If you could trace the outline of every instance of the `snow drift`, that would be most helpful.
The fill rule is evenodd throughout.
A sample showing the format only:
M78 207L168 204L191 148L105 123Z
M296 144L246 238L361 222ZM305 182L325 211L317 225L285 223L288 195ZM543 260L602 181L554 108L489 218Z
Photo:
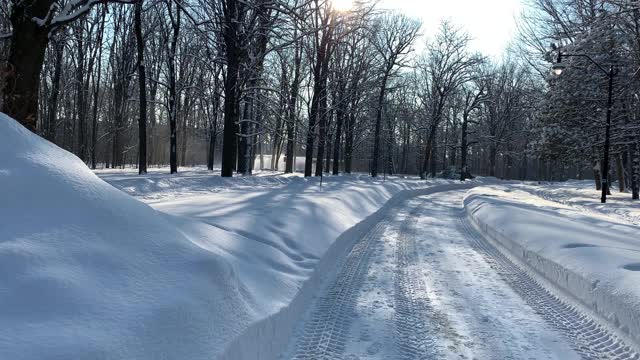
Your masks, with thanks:
M229 323L221 317L244 316L248 311L243 288L236 279L236 274L220 248L198 246L156 211L100 180L78 158L33 134L0 112L0 186L2 197L0 204L0 338L0 359L68 359L72 358L115 359L168 358L208 359L221 345L214 335ZM219 230L218 241L232 236Z
M562 204L547 201L512 187L496 186L476 188L470 191L465 199L465 208L472 223L493 242L557 287L579 301L590 311L605 319L605 322L637 346L640 342L640 259L639 228L610 221L606 216L585 215L584 212Z

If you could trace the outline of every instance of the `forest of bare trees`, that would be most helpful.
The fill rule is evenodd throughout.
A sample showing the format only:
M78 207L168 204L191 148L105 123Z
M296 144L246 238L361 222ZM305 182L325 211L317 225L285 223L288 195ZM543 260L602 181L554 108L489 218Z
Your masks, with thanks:
M571 68L560 77L548 73L558 51L585 54L616 69L610 159L620 191L630 187L637 199L640 168L640 7L631 0L530 0L519 22L519 37L500 60L470 50L473 36L450 21L442 22L436 35L423 37L420 21L398 12L385 10L374 1L356 1L346 10L325 0L13 0L0 4L0 109L33 131L77 155L92 168L135 166L144 174L148 166L169 166L172 174L180 167L204 164L226 176L251 174L254 168L301 172L308 176L368 171L373 177L385 174L406 174L468 178L472 174L514 179L551 180L601 177L606 79L580 58L567 60Z

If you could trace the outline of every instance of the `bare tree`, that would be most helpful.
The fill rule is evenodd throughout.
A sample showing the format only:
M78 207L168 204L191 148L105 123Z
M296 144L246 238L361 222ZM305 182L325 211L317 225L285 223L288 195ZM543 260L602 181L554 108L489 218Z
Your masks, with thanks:
M411 46L417 37L421 26L420 22L416 20L399 13L393 13L380 18L372 44L375 46L382 61L382 78L380 82L380 86L377 103L373 154L372 156L371 177L377 177L378 173L378 165L380 158L381 125L383 109L388 82L393 73L396 68L406 65L407 55L412 51Z
M144 57L144 42L142 26L142 12L144 0L138 0L135 6L135 13L134 18L137 47L138 76L139 96L138 102L139 102L138 132L139 142L138 165L139 174L147 174L147 134L146 130L147 124L147 99L146 76L146 67Z
M440 31L433 42L429 43L427 53L418 64L423 86L422 101L429 115L428 135L425 147L421 176L425 177L430 168L432 177L436 175L434 148L437 131L443 117L445 106L451 95L464 83L469 80L472 68L482 61L481 57L468 53L469 36L445 21L441 26Z

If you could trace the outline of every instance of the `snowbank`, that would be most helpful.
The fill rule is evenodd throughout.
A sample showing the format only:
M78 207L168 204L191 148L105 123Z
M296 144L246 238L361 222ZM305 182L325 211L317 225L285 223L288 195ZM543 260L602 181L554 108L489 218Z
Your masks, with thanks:
M640 344L640 248L640 227L611 222L605 216L585 215L583 211L539 198L510 186L481 187L470 191L465 198L465 208L470 219L479 230L518 261L522 262L597 314L636 344Z
M0 359L108 359L158 359L163 358L208 359L223 345L216 336L220 332L238 330L229 326L228 317L246 317L250 307L245 301L246 287L239 282L228 253L217 247L204 248L188 238L160 213L100 180L76 157L31 133L11 119L0 113L0 187L2 194L0 205L0 346ZM217 242L232 242L234 235L220 231L209 233Z

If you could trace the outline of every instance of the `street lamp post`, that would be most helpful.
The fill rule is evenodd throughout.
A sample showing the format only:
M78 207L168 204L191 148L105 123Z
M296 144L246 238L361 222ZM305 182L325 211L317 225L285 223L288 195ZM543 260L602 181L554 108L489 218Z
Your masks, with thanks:
M552 75L560 76L566 67L562 62L562 57L582 57L587 59L606 75L608 79L608 94L606 114L605 139L602 169L602 188L601 203L606 203L607 195L609 191L609 182L608 180L609 164L610 136L611 116L613 101L612 93L613 89L613 79L617 74L617 70L612 64L608 70L603 67L589 56L584 54L566 54L559 51L558 54L556 63L552 65Z

